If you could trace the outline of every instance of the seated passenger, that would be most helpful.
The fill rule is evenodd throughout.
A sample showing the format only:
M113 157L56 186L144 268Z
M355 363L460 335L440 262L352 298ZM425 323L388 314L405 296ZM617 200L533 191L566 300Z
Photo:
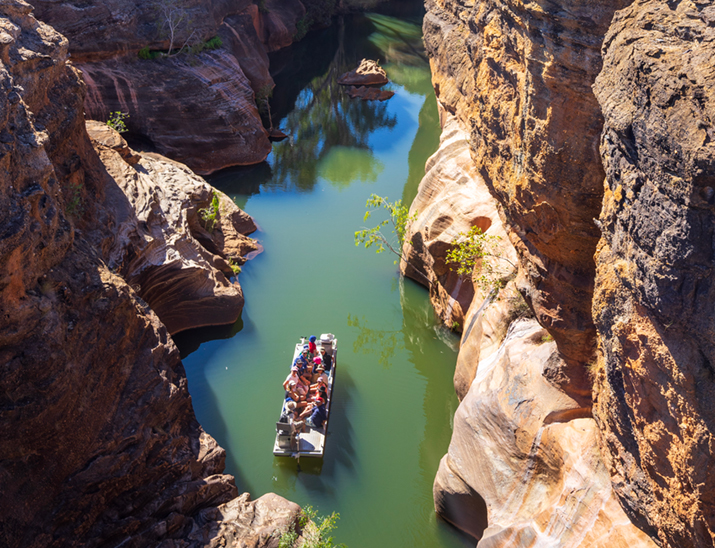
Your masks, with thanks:
M325 349L321 347L320 354L321 354L322 362L325 367L325 371L330 372L330 371L332 367L332 358L333 357L328 354L327 354Z
M300 410L310 403L307 398L308 396L308 390L300 383L293 381L289 381L285 399L287 403L294 402L297 410Z
M322 379L323 384L327 387L329 379L328 375L324 371L324 367L321 363L317 363L314 368L314 372L311 385L311 388L314 388L317 383ZM317 361L320 358L316 358Z
M291 372L287 377L283 384L284 390L288 391L288 385L291 380L297 383L300 381L299 368L295 365L291 367Z
M307 367L310 362L309 352L308 345L304 345L301 354L294 360L293 365L297 366L302 375L302 371Z
M300 418L308 417L305 420L305 424L313 428L321 428L324 422L327 418L327 411L325 405L325 400L321 397L317 397L313 403L309 404L301 414Z

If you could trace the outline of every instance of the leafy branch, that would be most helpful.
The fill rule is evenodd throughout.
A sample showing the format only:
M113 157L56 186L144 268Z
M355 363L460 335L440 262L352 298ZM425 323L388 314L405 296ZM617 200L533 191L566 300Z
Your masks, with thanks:
M478 227L474 225L467 234L460 232L452 242L453 247L446 255L446 263L452 265L450 269L461 275L471 275L473 281L485 291L489 291L501 289L506 281L506 273L498 268L498 261L504 261L516 270L516 265L508 259L497 252L496 247L501 239L500 237L486 234ZM477 266L479 273L474 273Z
M119 133L123 133L128 131L125 122L125 120L131 116L127 113L119 111L111 112L110 111L110 115L106 123L106 125L110 127Z
M335 529L339 514L335 512L325 517L317 517L317 511L311 506L307 506L301 510L298 519L298 526L302 531L303 537L303 541L299 544L300 548L345 548L343 544L337 545L333 545L333 538L327 535ZM298 546L299 536L293 525L288 530L283 532L279 541L279 548L294 548Z

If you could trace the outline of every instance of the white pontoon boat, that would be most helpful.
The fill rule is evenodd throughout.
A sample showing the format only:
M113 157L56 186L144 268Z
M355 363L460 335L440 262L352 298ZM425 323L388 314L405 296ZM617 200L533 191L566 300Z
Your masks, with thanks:
M318 353L322 347L326 350L326 354L332 356L332 366L328 375L327 398L326 407L327 417L321 428L312 428L305 424L302 432L296 432L291 421L287 422L277 421L276 426L276 437L273 450L274 456L311 457L323 458L324 454L326 439L331 414L330 413L337 362L337 339L331 334L322 334L317 344ZM291 365L301 353L306 339L302 338L300 343L296 344ZM285 403L285 397L281 409L280 417L284 417L286 413Z

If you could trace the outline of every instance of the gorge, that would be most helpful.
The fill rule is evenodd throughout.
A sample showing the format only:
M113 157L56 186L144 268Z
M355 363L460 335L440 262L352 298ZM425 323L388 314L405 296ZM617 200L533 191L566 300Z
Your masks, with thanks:
M67 2L3 0L0 6L0 189L0 291L2 295L0 436L1 544L15 546L274 546L305 504L342 514L337 539L351 545L522 547L713 546L712 430L713 102L715 11L707 0L427 1L422 51L419 6L382 5L380 14L343 16L288 48L314 2L186 1L200 44L218 35L223 47L160 59L138 59L139 50L169 50L168 38L156 33L159 2ZM297 336L331 331L340 337L341 367L325 463L275 461L268 453L289 349ZM414 213L398 272L391 258L354 248L352 238L371 192L402 199ZM498 238L504 284L497 298L445 262L456 238L475 225ZM396 95L384 103L351 101L334 80L365 57L380 58ZM273 84L273 120L290 138L271 147L255 99ZM128 141L102 123L111 111L130 112ZM204 220L215 199L215 225Z

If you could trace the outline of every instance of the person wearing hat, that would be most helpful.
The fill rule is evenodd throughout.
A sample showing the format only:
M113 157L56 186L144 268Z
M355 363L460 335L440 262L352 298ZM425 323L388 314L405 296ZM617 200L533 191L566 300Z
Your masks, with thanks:
M283 384L284 390L288 391L288 386L291 381L296 382L296 383L300 382L299 368L295 365L291 367L291 372L287 377Z
M309 353L309 345L305 344L300 355L294 360L293 365L298 367L301 376L305 370L309 365L311 361Z
M328 354L326 352L325 348L321 348L320 352L321 356L322 362L325 367L325 372L330 372L332 365L332 357Z
M324 422L327 418L326 401L323 397L317 395L312 403L308 404L300 416L301 419L305 418L305 424L313 428L321 428Z
M317 350L316 341L317 339L315 335L311 335L309 338L309 344L308 342L309 350L309 351L312 357L315 357L317 354Z
M325 373L324 366L319 362L320 358L315 358L316 362L314 369L314 374L312 380L311 389L317 388L317 383L322 381L327 388L328 380L328 375Z

